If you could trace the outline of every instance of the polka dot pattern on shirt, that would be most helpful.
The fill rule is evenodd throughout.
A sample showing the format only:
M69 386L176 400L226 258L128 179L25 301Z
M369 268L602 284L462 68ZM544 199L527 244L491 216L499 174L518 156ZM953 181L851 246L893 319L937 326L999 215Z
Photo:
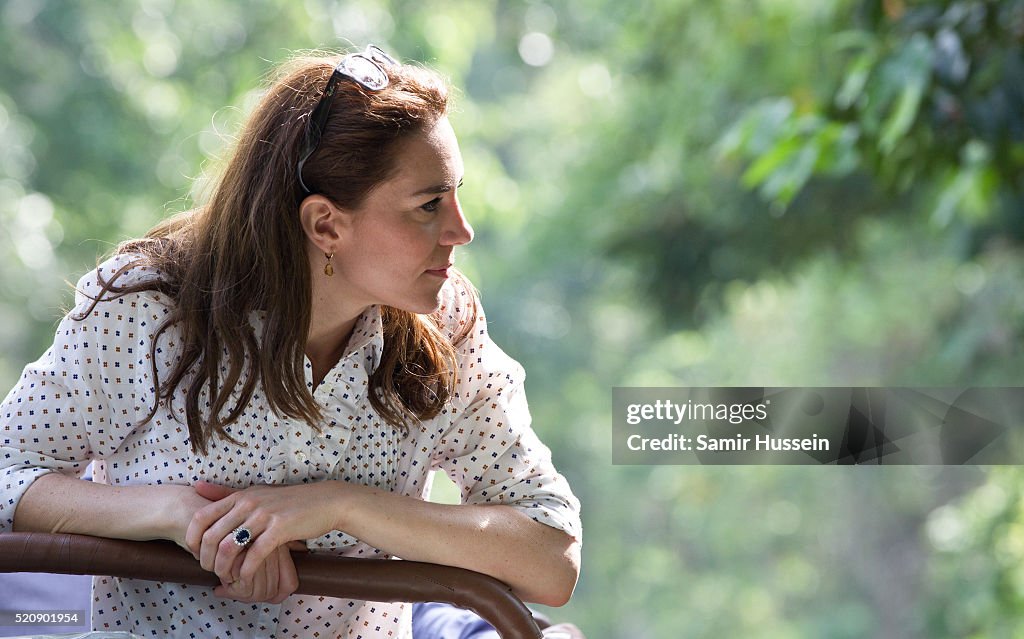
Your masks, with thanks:
M384 341L379 308L371 306L357 321L345 355L314 389L310 362L305 362L306 381L325 416L318 428L274 414L259 386L239 419L227 429L239 444L217 437L204 455L192 454L185 422L183 394L168 406L161 403L152 420L140 425L151 409L155 391L152 348L156 332L172 308L173 301L156 292L133 293L99 302L82 321L71 319L87 310L100 289L95 271L80 279L75 309L59 324L52 347L25 370L0 407L0 531L11 531L16 504L34 479L48 472L78 475L95 459L94 480L111 484L192 484L200 480L237 487L341 480L425 499L435 470L446 472L460 487L463 503L509 504L538 521L580 538L579 503L551 463L550 452L533 433L523 387L524 370L488 338L485 319L472 292L447 284L441 309L450 338L470 325L467 339L459 347L459 381L452 400L436 418L411 427L408 436L376 415L368 399L368 377L379 363ZM410 631L410 606L399 603L380 603L294 595L279 605L242 603L214 597L210 588L98 576L93 587L93 628L101 630L126 630L144 637L284 637L408 638ZM359 557L389 558L386 554L339 530L306 542L312 551ZM167 372L179 356L180 333L173 326L157 341L156 366ZM120 283L161 276L156 270L132 267ZM106 278L132 258L118 255L98 268ZM249 319L258 333L264 319L258 312Z

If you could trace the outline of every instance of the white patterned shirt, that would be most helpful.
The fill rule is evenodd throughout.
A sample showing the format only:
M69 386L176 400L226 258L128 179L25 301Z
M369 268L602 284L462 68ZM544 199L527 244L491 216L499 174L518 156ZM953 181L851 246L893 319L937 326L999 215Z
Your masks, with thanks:
M380 309L372 306L358 318L346 353L314 390L310 362L305 363L306 382L325 417L319 428L274 414L258 386L243 416L227 430L241 445L216 437L204 456L192 453L184 416L184 389L169 407L162 402L152 420L139 426L154 402L151 356L153 338L174 302L153 290L101 301L84 320L73 320L87 310L100 289L95 270L80 279L75 309L59 324L53 346L37 361L29 365L0 408L0 532L11 532L16 506L33 480L50 471L79 476L94 459L94 480L115 485L152 484L194 484L198 479L239 488L260 484L294 484L336 479L426 500L434 470L446 472L459 487L465 504L507 504L522 510L534 519L581 539L578 501L552 465L550 454L531 429L522 368L489 339L484 318L472 293L445 285L441 311L452 336L477 312L477 318L459 352L458 384L452 400L437 418L410 426L408 435L378 416L367 399L368 377L380 361L383 342ZM214 596L211 588L97 576L93 585L93 629L130 631L141 636L206 637L284 637L409 638L411 605L368 602L295 594L279 605L242 603ZM384 553L338 530L306 542L311 551L358 557L389 558ZM178 356L180 332L172 326L158 341L156 354L162 382ZM155 271L137 266L123 275L118 285L161 276ZM133 257L119 255L98 268L106 278ZM258 334L263 312L251 317Z

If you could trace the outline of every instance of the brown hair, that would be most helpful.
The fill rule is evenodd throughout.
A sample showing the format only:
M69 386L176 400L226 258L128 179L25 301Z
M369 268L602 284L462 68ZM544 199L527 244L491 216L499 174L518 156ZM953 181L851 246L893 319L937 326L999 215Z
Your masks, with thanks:
M323 414L304 381L304 347L311 319L311 274L297 206L305 196L296 177L296 165L310 116L339 58L335 57L297 57L283 66L248 119L208 204L163 221L143 238L123 243L116 252L140 255L104 281L86 316L107 291L117 295L153 289L168 295L177 302L156 336L177 324L182 332L182 355L163 382L158 377L155 339L152 354L153 372L159 391L146 421L153 418L161 401L169 403L180 385L187 384L185 411L193 451L205 451L212 434L228 437L224 428L241 416L259 381L274 412L317 426ZM308 187L344 207L357 208L371 190L394 172L400 142L425 129L447 113L448 86L436 73L410 64L388 69L389 85L381 91L366 91L354 82L342 81L338 85L319 149L307 161L302 173ZM369 378L369 398L375 410L386 420L404 428L409 419L430 419L439 413L454 391L456 365L454 345L466 335L448 337L439 318L383 306L384 345L380 364ZM142 265L159 269L161 278L118 286L115 281L130 268ZM256 310L266 311L266 320L259 338L247 319ZM201 412L200 399L204 386L209 392L208 415ZM453 280L456 286L471 287L460 275Z

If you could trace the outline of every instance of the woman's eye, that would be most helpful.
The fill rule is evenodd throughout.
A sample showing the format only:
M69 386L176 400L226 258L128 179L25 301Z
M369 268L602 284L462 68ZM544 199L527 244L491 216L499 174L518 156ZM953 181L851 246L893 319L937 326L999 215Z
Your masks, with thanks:
M437 197L419 207L428 212L436 212L443 198Z

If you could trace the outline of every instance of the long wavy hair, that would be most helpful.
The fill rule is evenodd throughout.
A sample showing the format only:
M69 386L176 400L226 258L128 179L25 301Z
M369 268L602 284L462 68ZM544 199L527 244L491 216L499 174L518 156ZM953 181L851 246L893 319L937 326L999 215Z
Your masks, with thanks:
M224 429L242 415L259 383L274 412L318 426L324 416L304 381L304 347L311 320L311 273L298 208L305 195L296 179L296 166L310 115L321 96L339 56L297 57L281 67L248 119L208 203L160 223L143 238L121 243L115 253L138 256L105 280L85 317L108 292L116 296L147 290L165 293L175 301L172 311L158 330L151 355L158 393L144 423L152 419L162 401L169 405L180 387L185 386L185 414L193 451L204 453L212 436L229 437ZM394 174L400 143L441 119L448 111L448 84L433 71L410 65L389 69L389 86L375 93L347 80L338 84L319 149L306 161L302 175L308 187L344 208L357 208L373 188ZM384 341L380 364L368 379L371 405L384 419L407 430L409 421L434 418L454 392L457 344L466 334L448 337L439 317L382 306ZM156 362L156 340L174 325L182 335L182 356L162 380ZM117 278L138 265L158 269L162 276L118 286ZM266 320L259 337L248 319L253 311L265 311ZM473 290L459 274L452 283ZM209 408L199 405L205 388Z

